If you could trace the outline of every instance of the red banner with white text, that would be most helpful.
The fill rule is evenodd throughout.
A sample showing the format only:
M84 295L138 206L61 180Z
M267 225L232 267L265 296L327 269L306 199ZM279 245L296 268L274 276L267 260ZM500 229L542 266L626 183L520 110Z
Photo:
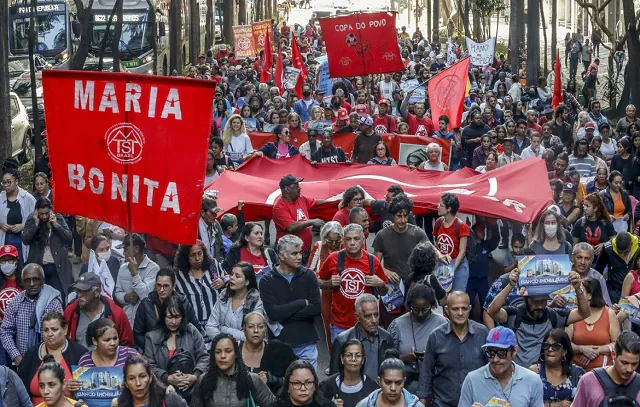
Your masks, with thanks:
M47 107L46 116L50 162L54 182L53 195L56 211L98 219L121 227L130 232L147 233L175 243L192 244L196 239L207 155L215 82L154 76L76 71L47 70L43 72L44 101Z
M446 192L456 193L461 203L460 212L469 214L514 220L524 223L529 223L553 202L550 188L531 188L531 185L549 185L546 167L544 160L532 158L513 163L483 174L467 168L452 172L441 172L426 170L413 170L403 166L329 164L321 163L314 166L301 156L295 156L290 158L274 160L254 157L236 171L226 171L207 188L219 192L218 204L223 210L220 215L225 212L234 212L239 199L245 202L243 210L247 221L271 218L272 204L280 196L279 181L282 176L289 174L305 178L301 185L303 195L317 199L327 199L333 201L312 209L311 216L330 220L337 210L337 206L343 192L350 186L359 185L364 189L368 199L384 200L387 188L392 184L399 184L414 202L414 213L436 212L441 195Z
M253 23L251 25L253 33L254 38L256 55L259 55L260 51L264 50L265 46L267 42L266 37L269 36L269 43L272 48L272 52L276 52L275 51L277 44L275 44L274 35L270 21L263 21L259 22Z
M403 71L405 68L398 48L395 12L368 12L366 13L354 13L346 15L319 19L327 50L330 78L347 77Z
M448 165L450 164L451 150L451 144L449 140L440 139L411 135L403 135L387 133L381 135L384 142L389 146L390 152L390 156L395 159L398 164L415 166L426 159L426 153L425 146L431 143L437 143L442 149L442 153L441 160ZM338 147L342 148L345 153L349 156L353 149L355 137L355 133L344 133L342 134L334 134L333 139L333 144ZM273 141L274 137L272 133L252 132L249 135L253 148L257 150L266 144ZM292 131L290 143L298 147L308 140L304 132L296 131Z
M257 54L256 52L255 41L253 34L253 29L251 25L242 25L238 26L232 26L234 41L234 49L237 60L238 59L255 58Z

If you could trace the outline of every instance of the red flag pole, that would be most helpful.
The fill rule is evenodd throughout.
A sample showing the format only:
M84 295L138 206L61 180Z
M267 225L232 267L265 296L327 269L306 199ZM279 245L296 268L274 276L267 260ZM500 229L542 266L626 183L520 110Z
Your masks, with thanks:
M556 57L554 69L554 90L552 102L552 106L554 111L558 105L563 102L562 85L562 75L560 57L559 50L556 50Z

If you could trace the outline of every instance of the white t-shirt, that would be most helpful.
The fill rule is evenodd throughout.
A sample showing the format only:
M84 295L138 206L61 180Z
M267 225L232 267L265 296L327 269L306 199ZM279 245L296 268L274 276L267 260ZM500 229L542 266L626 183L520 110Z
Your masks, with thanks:
M248 135L244 133L240 134L241 135L231 137L230 144L225 147L224 151L229 153L231 159L234 163L238 163L241 161L242 157L254 151L252 146L251 141Z

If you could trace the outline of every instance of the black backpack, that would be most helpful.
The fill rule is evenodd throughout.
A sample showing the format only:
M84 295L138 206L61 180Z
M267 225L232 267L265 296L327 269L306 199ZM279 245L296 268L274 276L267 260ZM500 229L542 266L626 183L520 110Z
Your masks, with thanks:
M477 260L477 254L476 250L477 242L473 233L473 231L471 231L469 236L468 236L465 256L468 262L471 264L475 263ZM435 224L434 231L438 231L443 224L445 218L441 217L436 220ZM463 222L456 218L455 236L460 240L459 232L460 224Z
M345 260L345 249L343 249L338 252L337 259L337 274L340 276L344 270ZM372 276L375 274L374 267L375 266L373 254L369 253L368 252L369 268L369 275ZM378 296L377 289L374 287L373 292L376 297Z
M640 376L636 375L632 381L626 386L617 385L611 378L604 368L597 368L592 370L604 390L605 396L599 407L622 407L626 406L633 407L638 407L639 405L636 400L637 395L640 391Z

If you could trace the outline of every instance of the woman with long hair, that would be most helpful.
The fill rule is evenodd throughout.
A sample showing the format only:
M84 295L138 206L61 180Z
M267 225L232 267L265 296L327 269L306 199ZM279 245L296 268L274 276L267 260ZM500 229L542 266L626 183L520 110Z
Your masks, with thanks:
M367 164L373 164L393 166L397 164L394 158L390 157L390 150L388 146L384 141L380 140L374 147L374 152L373 159L369 160Z
M0 200L3 204L2 210L0 210L0 245L12 245L17 248L19 255L19 264L22 265L26 260L28 253L29 246L23 244L22 237L22 232L26 222L35 210L36 199L30 194L19 186L20 176L20 172L16 169L8 168L3 171L2 178L2 183L3 189L0 193Z
M218 296L217 290L222 288L225 283L222 277L225 273L217 261L210 256L203 242L198 240L195 245L183 245L178 248L174 262L176 269L176 291L187 297L196 313L196 317L199 322L198 330L204 332L206 324L212 312Z
M219 132L223 132L229 120L232 115L232 109L229 108L230 105L227 100L223 99L218 99L214 101L214 108L213 121L217 128Z
M190 407L244 407L256 405L265 407L273 402L275 398L265 383L254 373L249 372L242 359L242 354L236 340L230 334L222 333L213 339L210 355L210 362L208 371L200 377L194 388L191 400Z
M622 174L623 184L622 186L625 191L630 192L633 184L631 176L632 160L634 159L630 153L631 145L627 136L620 138L617 142L617 150L611 161L610 168L611 172L616 171L620 172Z
M364 366L366 353L364 346L360 340L353 338L345 342L340 349L339 372L327 378L320 383L319 388L324 395L333 395L333 402L337 404L341 403L342 407L355 407L358 402L379 388L374 378L370 378L364 374Z
M543 399L545 406L561 407L570 405L576 391L579 380L584 373L584 369L572 363L574 355L570 338L562 329L554 328L549 331L544 337L541 348L540 361L536 364L530 367L532 371L539 374L543 383Z
M563 222L563 226L567 227L567 230L571 231L574 223L579 217L581 212L579 207L576 202L577 186L571 182L566 182L562 188L560 204L559 203L560 214L564 217Z
M129 356L138 354L135 349L125 346L119 345L120 339L115 323L111 320L103 317L92 322L88 325L86 333L87 338L87 343L91 344L95 347L94 350L89 351L82 356L77 364L82 367L122 367Z
M256 222L247 222L240 234L237 241L230 247L229 252L221 265L227 273L230 273L234 265L240 262L247 262L252 265L255 273L266 272L265 266L271 269L280 262L275 251L264 245L264 231L262 225Z
M582 203L583 207L583 215L574 225L572 232L574 243L583 242L591 244L594 248L594 260L600 253L604 244L616 235L609 213L605 206L600 194L593 193L586 195Z
M379 371L378 383L380 383L380 389L375 390L367 397L359 402L356 407L381 406L398 406L417 407L421 405L417 397L405 388L406 378L406 370L405 365L397 356L397 349L390 349L385 352L385 360L380 364Z
M209 356L206 351L203 337L196 327L188 322L183 303L175 297L171 296L163 301L158 320L158 328L145 335L144 355L149 359L154 375L165 384L174 386L186 399L189 395L185 393L194 385L198 377L206 371L209 360Z
M245 337L243 329L244 318L249 313L254 311L264 313L264 310L258 289L258 285L253 265L247 262L239 262L232 268L226 288L222 291L219 299L215 304L206 326L205 331L207 336L212 339L222 332L230 334L238 341L244 341Z
M623 175L618 171L612 171L609 176L608 181L608 186L605 190L600 192L600 194L607 209L611 217L611 219L617 232L628 231L629 229L629 224L632 214L632 204L629 196L622 187L623 183Z
M41 197L44 197L52 200L52 191L50 185L49 178L46 174L42 172L37 172L34 177L34 187L35 187L33 195L37 199Z
M318 388L319 380L316 372L310 362L303 360L296 360L289 365L286 371L283 385L276 401L267 407L335 407L334 403L327 399L323 398L321 393Z
M562 226L563 221L562 217L553 210L548 209L541 214L537 223L533 240L530 245L530 249L537 255L566 254L571 255L572 245L566 241L566 237L565 232Z
M242 162L248 155L254 151L251 141L246 131L244 121L240 115L231 115L228 120L228 125L226 125L222 131L222 136L224 147L224 151L229 154L230 157L236 166Z
M167 391L167 387L152 373L151 365L148 359L137 355L129 358L126 362L123 368L123 376L124 381L121 392L112 407L128 407L151 406L174 407L187 407L187 403L184 398L172 391Z
M68 398L65 394L65 378L67 377L65 371L52 355L47 355L43 358L42 365L38 368L37 375L37 380L39 389L43 400L37 407L87 407L84 403Z
M587 194L592 193L597 193L605 190L608 186L608 173L607 168L599 167L596 172L596 175L593 180L590 181L586 184L585 189Z
M287 122L282 124L286 124L288 128L291 132L304 132L304 130L301 126L301 121L299 116L297 113L291 112L287 117Z
M351 223L350 220L350 211L355 207L362 207L364 203L365 193L361 187L356 185L348 188L344 191L342 199L340 203L338 211L334 214L333 221L337 221L344 227ZM365 229L365 240L369 231Z
M583 280L585 295L590 304L591 315L585 319L568 326L566 331L571 341L574 354L573 362L588 372L595 368L608 366L612 364L615 355L612 351L615 343L620 333L620 324L614 310L608 307L603 296L600 282L591 276Z
M299 154L298 148L294 145L290 143L291 139L291 130L281 123L275 126L273 133L274 133L276 140L268 143L258 150L254 152L254 155L261 157L265 157L273 159L287 158Z

